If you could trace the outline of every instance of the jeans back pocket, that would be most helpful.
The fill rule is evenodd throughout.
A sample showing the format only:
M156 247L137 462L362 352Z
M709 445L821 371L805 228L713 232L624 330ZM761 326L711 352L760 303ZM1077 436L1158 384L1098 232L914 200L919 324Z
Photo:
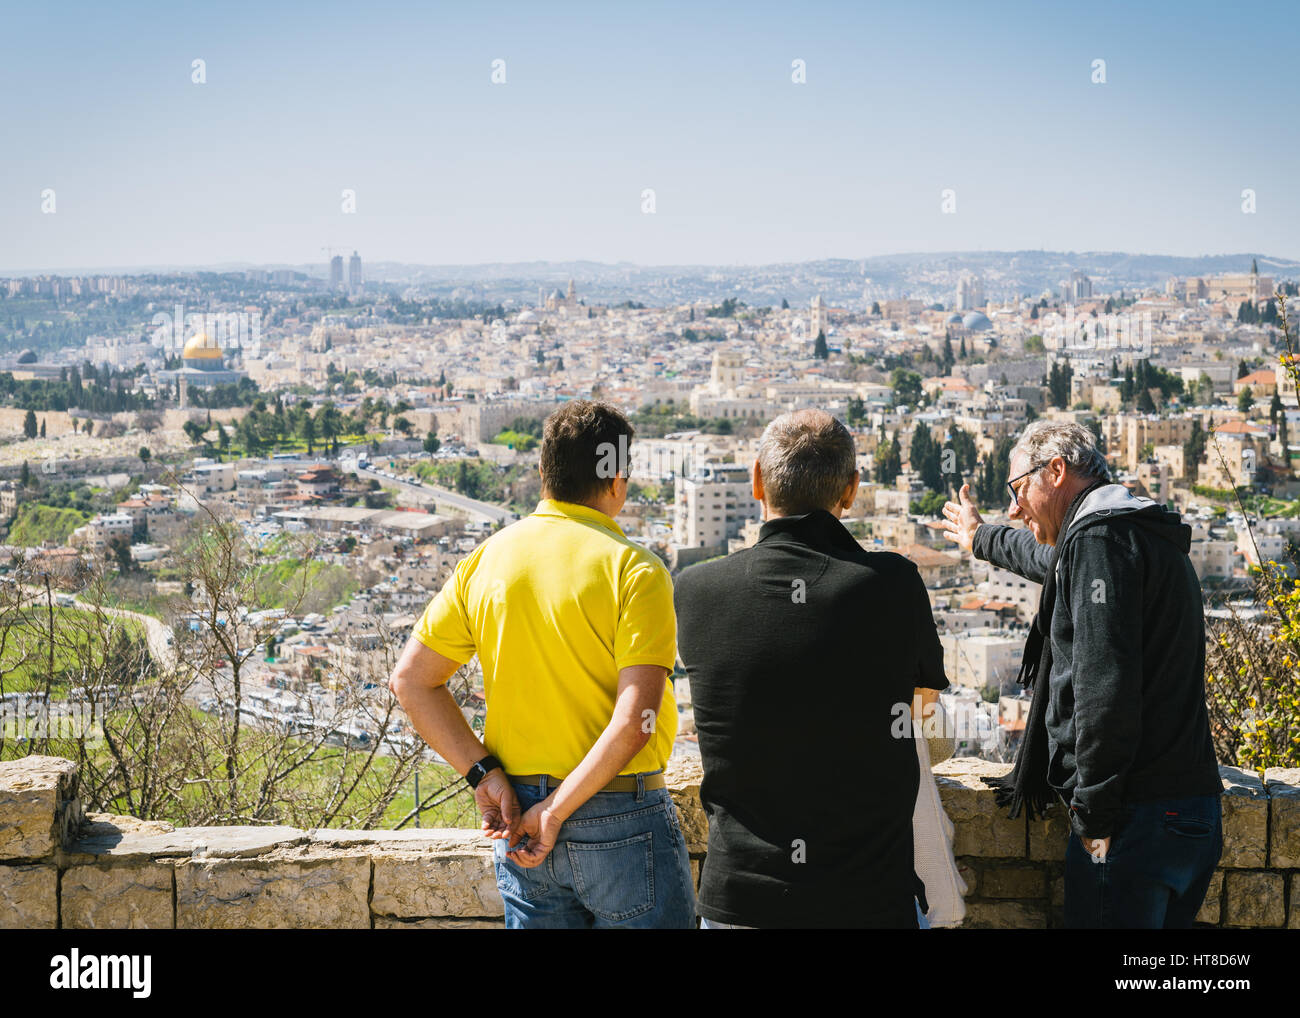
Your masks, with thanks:
M1164 826L1167 833L1187 838L1197 839L1208 838L1213 834L1215 827L1214 819L1201 810L1166 809L1164 813Z
M609 921L623 921L646 913L654 907L653 852L653 833L648 831L622 840L600 843L566 842L565 846L573 873L574 890L584 907L600 918Z

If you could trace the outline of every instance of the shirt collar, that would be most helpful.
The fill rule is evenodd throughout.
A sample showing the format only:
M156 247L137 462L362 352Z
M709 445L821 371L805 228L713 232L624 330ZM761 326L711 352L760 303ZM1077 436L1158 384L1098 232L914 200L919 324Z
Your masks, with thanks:
M622 537L626 536L617 522L598 510L584 505L545 498L538 503L533 515L584 520L598 524Z
M862 550L861 546L835 515L823 508L804 514L774 518L763 523L759 530L758 545L779 534L786 534L803 543L815 546L843 547L848 550Z

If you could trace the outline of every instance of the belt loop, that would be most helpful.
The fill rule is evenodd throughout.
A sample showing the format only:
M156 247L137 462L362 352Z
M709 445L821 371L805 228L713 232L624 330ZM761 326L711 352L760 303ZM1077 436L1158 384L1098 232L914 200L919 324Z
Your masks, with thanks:
M541 797L544 799L548 793L548 779L549 775L545 774L542 774L539 780Z
M645 795L644 782L644 776L640 773L635 774L636 780L636 784L635 801L639 802L643 801Z

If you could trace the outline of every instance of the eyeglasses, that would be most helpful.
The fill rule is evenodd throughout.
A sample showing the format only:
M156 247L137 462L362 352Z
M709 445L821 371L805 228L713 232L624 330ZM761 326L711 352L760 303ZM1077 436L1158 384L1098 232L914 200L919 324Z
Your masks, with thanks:
M1018 494L1014 486L1017 482L1051 464L1049 463L1043 463L1036 466L1007 482L1007 486L1013 502L1015 506L1019 507L1020 505Z

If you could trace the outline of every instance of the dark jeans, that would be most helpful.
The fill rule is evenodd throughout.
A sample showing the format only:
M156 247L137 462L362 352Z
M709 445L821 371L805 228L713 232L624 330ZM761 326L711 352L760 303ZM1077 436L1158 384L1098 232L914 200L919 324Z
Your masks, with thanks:
M1124 818L1112 838L1105 863L1096 863L1073 832L1070 836L1066 855L1064 920L1067 928L1189 928L1202 903L1223 848L1220 796L1213 795L1140 802L1125 807Z

